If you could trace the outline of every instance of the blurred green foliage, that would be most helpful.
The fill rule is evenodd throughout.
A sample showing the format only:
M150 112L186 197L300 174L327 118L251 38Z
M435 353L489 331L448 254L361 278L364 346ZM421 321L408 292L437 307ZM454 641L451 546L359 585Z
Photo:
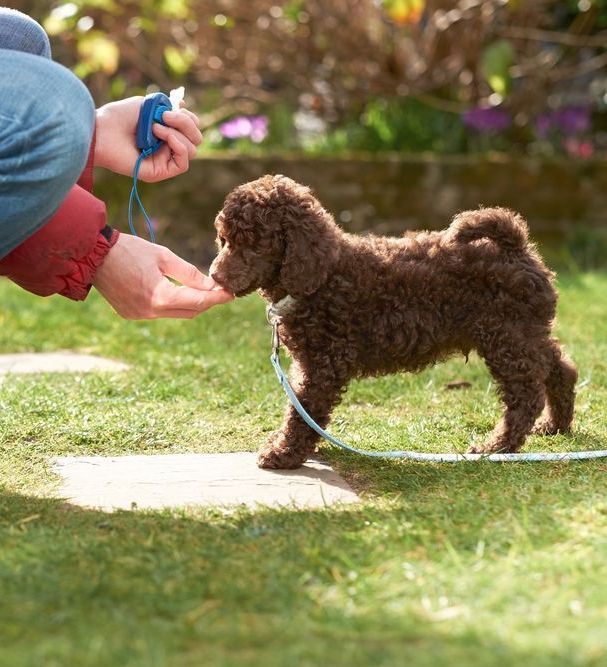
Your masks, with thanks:
M84 79L99 104L112 99L185 84L189 105L201 115L204 129L209 129L205 149L245 152L300 151L324 154L354 151L428 151L445 152L497 150L566 154L584 158L607 149L604 115L607 109L607 0L484 0L333 0L251 0L245 4L226 0L58 0L51 4L37 0L21 0L12 4L42 22L51 37L54 55ZM534 127L547 113L581 106L592 112L592 126L572 136L552 133L549 138L539 136ZM268 137L262 142L222 137L218 127L229 118L262 114L270 120ZM507 129L466 124L467 111L498 109L512 119Z
M467 141L465 127L458 115L435 109L415 99L408 98L403 100L372 99L366 106L360 117L348 120L342 127L330 131L308 146L310 152L327 153L341 153L349 151L367 151L371 152L388 151L454 153L466 151Z

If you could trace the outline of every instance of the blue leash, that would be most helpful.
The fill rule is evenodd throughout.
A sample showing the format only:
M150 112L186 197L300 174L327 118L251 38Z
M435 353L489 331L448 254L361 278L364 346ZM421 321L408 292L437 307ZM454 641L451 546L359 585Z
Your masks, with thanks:
M561 461L595 459L607 457L607 450L568 452L495 453L491 454L438 454L409 451L396 451L378 452L358 449L344 443L320 427L303 407L289 383L287 377L280 364L280 340L278 332L279 317L273 316L268 308L268 321L272 328L272 353L270 359L279 381L289 400L305 423L323 438L334 445L342 449L362 456L375 458L404 459L427 462L446 463L452 463L484 460L494 462L543 461Z
M140 209L144 216L151 242L155 243L156 239L152 221L149 217L139 195L137 186L139 170L142 162L145 158L152 154L152 149L148 149L142 151L135 164L133 175L133 184L129 198L128 211L128 223L130 231L134 236L138 236L134 226L132 213L133 201L135 200L138 204Z

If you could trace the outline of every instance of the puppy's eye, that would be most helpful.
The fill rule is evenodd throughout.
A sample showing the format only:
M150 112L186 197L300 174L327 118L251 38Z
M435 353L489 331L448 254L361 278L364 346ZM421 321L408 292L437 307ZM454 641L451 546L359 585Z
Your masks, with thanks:
M226 245L227 241L226 240L223 236L220 236L218 237L220 248L222 248Z

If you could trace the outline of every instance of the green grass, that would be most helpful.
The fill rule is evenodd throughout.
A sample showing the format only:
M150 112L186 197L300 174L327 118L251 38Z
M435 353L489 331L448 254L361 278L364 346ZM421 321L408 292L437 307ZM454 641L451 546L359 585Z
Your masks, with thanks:
M73 508L51 496L58 482L48 467L51 456L66 455L255 450L280 420L285 401L269 363L269 340L261 300L254 296L214 310L192 322L129 323L117 319L95 293L84 304L32 297L7 282L0 282L0 352L74 349L121 359L133 365L129 373L9 377L0 387L0 666L119 666L141 667L321 665L496 665L607 665L607 462L446 465L363 459L323 447L323 452L362 495L362 505L316 511L236 510L228 514L212 510L101 513ZM395 376L355 383L336 413L331 429L347 441L372 448L458 451L485 434L500 413L488 373L475 356L466 364L458 358L415 376ZM563 275L557 332L581 370L574 435L529 441L527 450L607 448L607 274ZM468 390L445 391L444 383L461 378L472 383Z

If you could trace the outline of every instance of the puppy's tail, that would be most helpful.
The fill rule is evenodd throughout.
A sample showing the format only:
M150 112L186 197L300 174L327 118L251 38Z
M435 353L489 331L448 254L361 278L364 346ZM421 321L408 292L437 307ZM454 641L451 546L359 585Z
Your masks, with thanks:
M462 212L455 217L449 228L449 237L454 241L466 243L485 238L493 241L504 250L524 250L528 244L528 226L524 219L519 215L508 209L502 208L482 208L477 210Z

